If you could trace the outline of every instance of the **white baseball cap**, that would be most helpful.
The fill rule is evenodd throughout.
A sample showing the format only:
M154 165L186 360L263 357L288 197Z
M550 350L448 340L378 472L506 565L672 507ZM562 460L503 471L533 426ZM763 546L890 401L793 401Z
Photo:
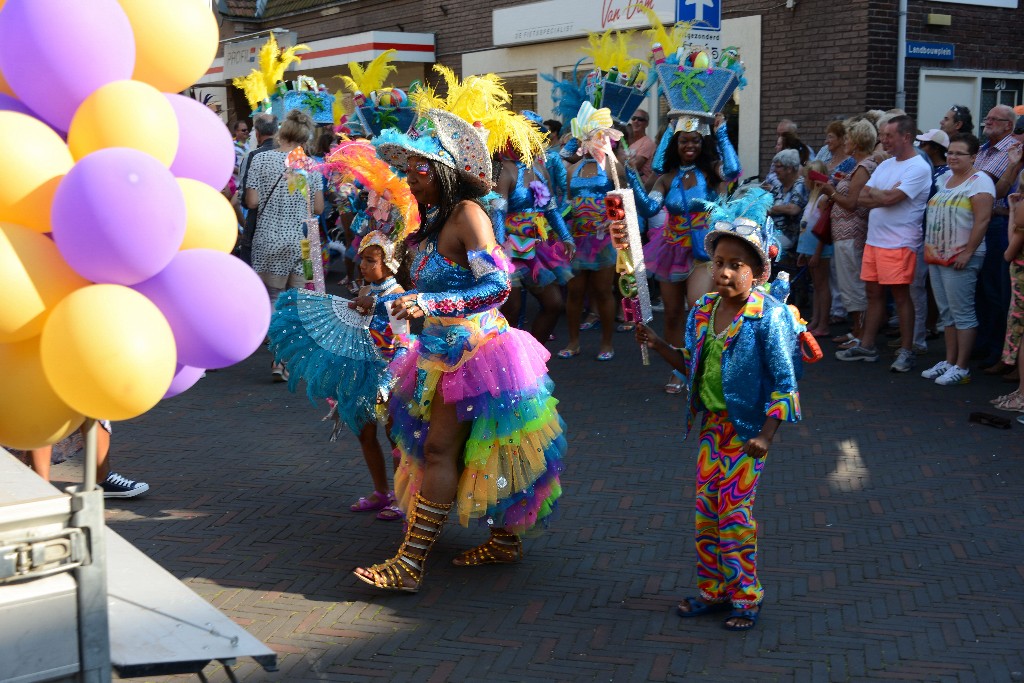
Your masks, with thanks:
M948 134L939 129L931 129L920 135L916 136L916 140L923 142L931 142L944 148L948 148L949 142L950 142Z

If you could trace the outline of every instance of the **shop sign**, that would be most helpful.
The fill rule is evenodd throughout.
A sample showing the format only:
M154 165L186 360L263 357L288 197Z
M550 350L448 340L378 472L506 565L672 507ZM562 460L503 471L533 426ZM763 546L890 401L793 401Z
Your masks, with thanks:
M226 80L247 75L253 68L259 69L258 59L259 51L269 38L269 34L265 34L258 37L241 41L225 43L223 50L223 78ZM297 33L293 32L280 32L274 31L276 42L283 48L296 45Z
M493 10L492 31L493 45L500 46L544 42L580 37L609 29L647 28L650 24L640 6L645 6L655 11L664 23L669 24L675 21L676 0L549 0L540 2Z

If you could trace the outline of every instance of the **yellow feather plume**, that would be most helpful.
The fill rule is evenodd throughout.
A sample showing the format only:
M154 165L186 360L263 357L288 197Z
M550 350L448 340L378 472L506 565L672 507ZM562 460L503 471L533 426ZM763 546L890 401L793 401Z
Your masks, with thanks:
M293 63L299 63L302 59L295 54L301 50L310 50L308 46L303 44L281 50L273 34L272 33L266 43L261 47L258 61L260 68L251 70L249 74L243 77L233 79L232 84L243 91L251 109L257 109L262 102L269 98L277 83L283 79L286 69Z
M450 68L436 63L433 68L445 82L447 92L444 97L439 96L432 86L427 85L411 94L411 100L421 115L430 109L444 109L458 116L471 125L478 121L489 134L487 141L488 151L493 154L510 146L526 164L530 164L535 156L543 155L546 145L546 139L537 126L523 116L509 109L512 97L505 88L501 78L494 74L487 74L483 76L470 76L461 81Z
M629 54L629 42L632 32L614 32L610 29L601 34L588 34L588 47L581 50L594 60L595 67L603 71L609 71L614 68L621 73L628 73L634 64L643 63L643 60L632 58Z
M340 75L336 77L341 79L345 87L354 94L358 92L368 95L373 92L383 88L388 76L392 73L397 71L397 67L393 66L391 61L396 53L395 49L389 49L368 63L365 68L356 62L350 62L348 66L351 76Z
M651 44L660 43L666 56L674 55L678 49L684 45L688 33L694 22L679 22L673 25L670 31L663 25L656 12L640 3L637 8L645 13L651 24L652 28L642 32L650 39Z

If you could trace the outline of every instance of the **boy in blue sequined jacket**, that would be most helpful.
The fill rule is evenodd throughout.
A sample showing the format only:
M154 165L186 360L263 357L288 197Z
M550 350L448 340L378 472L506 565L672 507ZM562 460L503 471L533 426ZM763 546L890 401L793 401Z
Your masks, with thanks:
M797 322L786 306L761 288L770 276L770 223L766 213L773 197L758 188L737 195L727 204L712 207L709 223L713 226L706 239L716 291L704 296L689 313L683 348L672 347L645 326L638 326L636 338L654 350L685 377L689 393L688 432L698 412L703 412L699 441L696 495L696 542L700 596L686 597L678 607L680 616L692 617L732 608L723 625L728 630L748 630L756 624L764 594L756 570L756 524L752 510L759 477L775 433L782 422L800 420L796 346Z

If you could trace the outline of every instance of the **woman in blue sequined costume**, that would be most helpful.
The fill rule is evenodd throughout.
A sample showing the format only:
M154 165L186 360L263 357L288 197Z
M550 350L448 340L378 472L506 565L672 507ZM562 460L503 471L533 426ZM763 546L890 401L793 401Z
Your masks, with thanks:
M616 254L609 235L605 218L604 197L615 186L600 163L588 154L572 166L568 174L568 197L573 237L576 243L576 255L572 262L574 276L568 285L566 308L569 340L567 346L558 353L558 357L566 359L577 356L580 352L580 326L585 297L589 297L590 305L597 310L600 319L601 341L597 361L608 361L614 357L613 336L615 329L615 299L613 295Z
M400 520L404 514L395 504L395 495L389 486L384 454L377 436L377 426L386 416L382 404L391 384L387 364L404 353L409 339L392 331L388 315L390 304L405 292L394 276L400 268L395 246L384 232L372 231L364 236L359 247L361 276L368 284L354 301L302 289L288 290L279 299L268 334L275 358L289 366L289 389L295 392L301 379L306 383L307 396L314 402L325 398L333 403L332 414L338 423L343 423L357 436L374 485L373 493L356 501L349 509L355 512L377 512L377 518L384 521ZM332 441L338 436L336 427Z
M668 216L663 227L649 235L649 241L644 250L647 270L659 281L665 310L664 337L669 344L681 345L687 307L691 308L711 287L711 275L706 266L708 259L700 244L694 245L693 238L697 234L699 240L708 230L705 202L713 202L725 192L727 183L737 177L740 171L738 158L727 134L724 117L719 113L715 119L714 135L703 136L696 130L687 130L686 122L693 119L682 118L663 153L662 173L648 195L635 168L627 168L627 176L635 195L638 214L645 217L653 217L665 206ZM671 377L664 390L677 395L683 391L682 383Z
M453 508L461 525L473 520L489 529L490 537L485 543L454 558L456 566L518 562L522 557L521 535L550 516L561 493L559 478L566 444L545 366L548 353L531 335L510 327L498 309L510 292L510 263L495 240L490 219L478 200L490 189L491 167L485 131L444 110L430 108L421 118L416 137L387 131L374 141L381 158L406 171L410 189L418 201L423 222L410 241L417 246L412 275L414 290L395 301L391 313L402 318L423 318L423 329L407 355L391 364L395 384L388 408L394 423L391 434L402 459L396 478L396 492L408 519L405 537L396 555L383 563L354 570L358 579L382 590L418 591L429 552Z
M541 308L530 329L534 337L542 344L548 340L564 308L561 288L573 278L570 261L575 253L575 245L559 210L548 171L539 157L529 168L520 160L504 160L496 192L500 195L492 214L496 238L512 262L512 292L501 310L508 320L519 321L522 297L517 289L524 287L539 300Z

